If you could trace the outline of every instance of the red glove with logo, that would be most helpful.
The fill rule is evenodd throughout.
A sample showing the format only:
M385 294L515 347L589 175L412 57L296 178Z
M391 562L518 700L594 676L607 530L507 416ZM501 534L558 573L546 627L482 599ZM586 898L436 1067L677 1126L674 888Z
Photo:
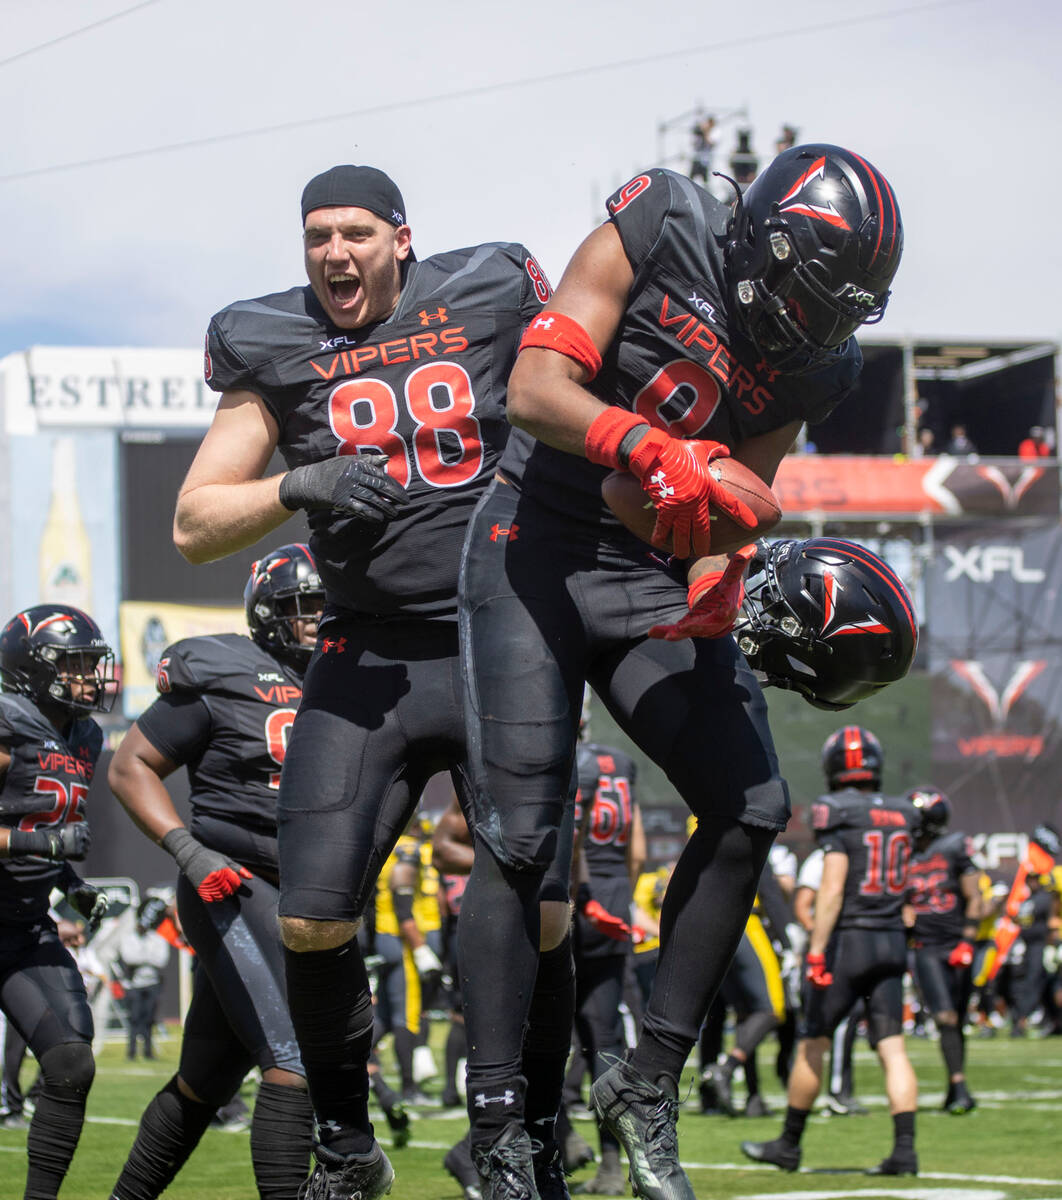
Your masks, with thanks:
M953 949L949 955L948 960L948 964L955 967L968 967L972 965L974 956L974 947L967 940L961 940Z
M651 539L653 544L662 547L671 533L674 554L683 558L708 555L711 547L710 506L714 505L743 527L752 529L758 524L752 510L713 478L708 468L714 458L729 457L729 449L717 441L675 438L647 425L644 418L612 406L590 423L584 443L588 460L617 469L626 469L636 476L657 510L656 521ZM648 430L642 435L634 433L640 428ZM633 448L625 449L633 441Z
M654 625L649 631L649 638L678 640L689 637L717 638L731 632L744 599L743 576L748 563L755 553L755 546L749 545L735 552L725 570L706 573L690 586L688 594L689 612L673 625Z
M806 978L815 988L822 989L828 988L833 983L833 976L826 968L825 955L808 953L806 957L805 964Z

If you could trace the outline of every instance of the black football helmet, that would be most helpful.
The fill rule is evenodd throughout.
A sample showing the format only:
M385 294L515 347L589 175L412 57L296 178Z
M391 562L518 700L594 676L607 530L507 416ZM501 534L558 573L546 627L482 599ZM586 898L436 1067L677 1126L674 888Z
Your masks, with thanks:
M932 786L921 786L911 790L906 797L920 812L921 820L918 833L926 839L931 839L939 835L949 824L951 816L950 802L945 794Z
M744 604L734 630L739 646L751 666L765 676L766 684L800 692L813 706L839 712L904 676L912 664L917 642L917 627L910 598L898 576L879 556L853 542L832 537L799 541L761 542L751 565Z
M821 752L822 767L829 789L836 790L847 786L868 784L874 789L880 788L883 766L883 750L877 737L866 728L853 725L837 730L826 739Z
M114 654L95 621L80 609L58 604L40 604L17 613L0 632L0 682L5 691L23 694L42 707L52 707L72 715L111 711L117 692Z
M884 313L904 246L901 218L892 188L878 170L853 152L826 143L795 146L778 155L737 200L728 235L726 263L735 309L748 336L773 369L798 374L825 365L860 325L878 322Z
M325 601L325 594L312 554L305 544L289 544L274 549L253 564L244 593L246 618L253 640L263 648L300 672L306 671L313 649L298 642L291 624L292 618L318 615ZM296 602L292 611L282 611L282 603L292 598Z

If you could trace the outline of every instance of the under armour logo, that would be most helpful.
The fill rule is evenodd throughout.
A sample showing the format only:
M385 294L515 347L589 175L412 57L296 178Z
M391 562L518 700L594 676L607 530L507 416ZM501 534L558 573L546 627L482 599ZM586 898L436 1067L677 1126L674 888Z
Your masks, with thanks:
M514 523L511 527L503 527L496 523L491 527L490 540L496 542L507 537L512 541L518 540L518 535L519 525Z
M325 637L321 642L321 649L323 654L328 654L333 650L338 654L344 653L347 639L344 636L337 639L332 639Z
M440 306L434 313L430 313L425 310L421 310L419 314L420 321L423 326L428 326L433 321L438 321L443 324L448 320L446 307Z
M507 1090L503 1093L496 1096L488 1096L484 1093L476 1093L474 1103L476 1107L484 1109L491 1103L500 1103L507 1107L513 1106L515 1099L515 1093L511 1090Z
M551 316L539 316L532 324L532 328L540 328L550 330L554 323L554 318Z
M658 488L658 499L664 500L675 494L675 487L667 485L665 472L661 468L651 476L650 482Z

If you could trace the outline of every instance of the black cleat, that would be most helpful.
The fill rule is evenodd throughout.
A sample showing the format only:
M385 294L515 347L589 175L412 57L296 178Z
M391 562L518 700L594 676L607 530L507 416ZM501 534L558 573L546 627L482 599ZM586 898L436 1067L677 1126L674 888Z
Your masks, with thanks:
M374 1143L372 1150L364 1155L339 1155L318 1144L314 1146L315 1166L312 1174L299 1191L300 1200L375 1200L389 1193L395 1176L392 1166L378 1143Z
M602 1161L594 1177L578 1185L574 1190L577 1195L627 1196L626 1177L619 1159L618 1151L614 1149L610 1152L603 1151Z
M696 1200L690 1181L679 1163L677 1129L679 1103L676 1097L645 1079L624 1060L616 1063L595 1080L591 1088L591 1103L601 1121L619 1141L627 1153L630 1178L635 1195L645 1200Z
M896 1151L876 1166L867 1169L865 1174L869 1176L891 1176L918 1175L918 1164L917 1155L913 1152L898 1154Z
M404 1148L409 1142L411 1134L411 1118L402 1102L398 1101L384 1111L392 1137L392 1144L396 1149Z
M716 1088L712 1068L708 1067L702 1073L699 1088L699 1095L702 1115L718 1115L722 1113Z
M595 1162L595 1154L593 1149L583 1136L569 1124L565 1124L561 1141L561 1148L563 1167L566 1174L573 1174L577 1169Z
M801 1159L801 1148L790 1144L780 1138L766 1142L743 1141L739 1147L744 1155L754 1161L773 1165L787 1171L795 1171L799 1167Z
M475 1145L472 1150L473 1161L483 1182L482 1191L483 1200L541 1200L535 1181L531 1139L521 1124L511 1120L492 1142Z
M966 1086L965 1081L950 1085L943 1106L944 1110L954 1115L963 1115L976 1108L976 1101Z
M851 1094L828 1092L825 1098L825 1103L830 1113L837 1116L858 1115L868 1115L868 1109L863 1105Z
M566 1181L560 1146L555 1140L546 1146L532 1138L532 1159L535 1185L541 1200L571 1200Z
M772 1116L772 1111L764 1098L760 1094L756 1093L748 1097L745 1108L745 1113L746 1117L761 1118Z
M443 1161L444 1168L462 1188L463 1200L482 1200L482 1181L473 1163L467 1136L448 1151Z
M733 1100L731 1075L722 1066L714 1066L709 1068L707 1073L710 1077L715 1089L717 1107L726 1115L732 1117L738 1116L738 1112Z

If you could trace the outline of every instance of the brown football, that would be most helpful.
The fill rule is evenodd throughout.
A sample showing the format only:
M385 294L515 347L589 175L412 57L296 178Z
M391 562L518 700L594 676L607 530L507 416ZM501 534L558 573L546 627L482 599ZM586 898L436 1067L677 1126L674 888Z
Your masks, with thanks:
M770 487L751 470L733 458L722 458L711 464L712 475L734 495L748 505L757 518L757 526L753 529L745 529L726 515L712 510L711 554L732 552L766 534L777 524L781 516L779 505ZM617 470L606 476L601 485L602 497L615 516L633 533L645 542L650 542L656 518L655 509L636 477L627 471ZM662 549L671 550L670 537Z

